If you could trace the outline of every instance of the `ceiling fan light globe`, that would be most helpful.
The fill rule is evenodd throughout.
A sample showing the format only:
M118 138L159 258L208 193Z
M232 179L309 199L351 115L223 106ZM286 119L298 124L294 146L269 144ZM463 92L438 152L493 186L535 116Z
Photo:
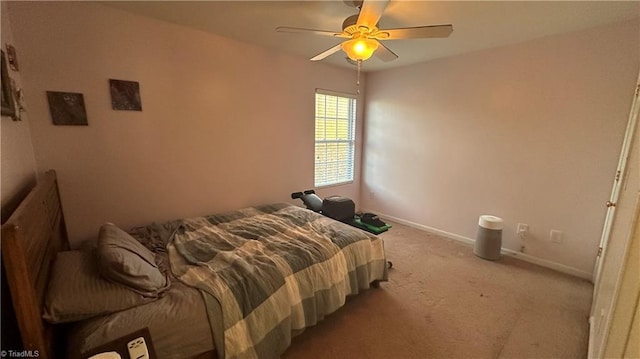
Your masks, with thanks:
M342 43L342 48L349 58L355 61L360 60L366 60L370 58L379 45L377 41L370 39L360 37L362 38L356 38L346 41Z

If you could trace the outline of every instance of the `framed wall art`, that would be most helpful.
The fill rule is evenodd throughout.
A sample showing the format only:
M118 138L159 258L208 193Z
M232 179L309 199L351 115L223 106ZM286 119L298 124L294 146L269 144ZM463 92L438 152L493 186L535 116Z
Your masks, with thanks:
M83 94L79 93L46 91L52 120L54 125L77 125L84 126L88 125L87 116L84 101Z
M137 111L142 111L140 94L139 83L134 81L128 81L111 79L109 80L111 97L112 107L114 110Z
M7 58L9 67L14 71L19 71L19 68L17 58L16 51L13 45L7 44L6 43Z
M11 83L11 79L8 75L7 64L6 56L4 50L1 53L1 115L10 117L15 120L19 119L15 103L14 96L14 92Z

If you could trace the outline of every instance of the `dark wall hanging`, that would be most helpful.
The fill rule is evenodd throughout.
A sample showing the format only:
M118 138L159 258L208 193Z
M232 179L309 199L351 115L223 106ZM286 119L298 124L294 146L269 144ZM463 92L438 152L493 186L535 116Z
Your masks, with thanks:
M88 125L87 118L83 96L81 93L57 92L47 91L47 96L52 120L54 125Z
M11 79L8 75L7 62L4 51L1 51L1 116L8 116L15 120L19 119L15 104L14 96L14 92L11 83Z
M19 71L19 69L16 52L14 46L10 45L11 44L6 44L7 56L9 65L13 71Z
M140 111L142 110L141 105L141 100L140 96L139 83L134 81L128 81L111 79L109 80L110 86L112 108L115 110Z

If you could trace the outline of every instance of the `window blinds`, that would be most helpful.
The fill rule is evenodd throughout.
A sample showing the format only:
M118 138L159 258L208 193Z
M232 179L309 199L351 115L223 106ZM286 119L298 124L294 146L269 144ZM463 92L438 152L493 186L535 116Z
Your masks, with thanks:
M354 174L355 138L356 99L349 95L343 95L322 91L316 91L315 124L315 186L319 187L345 183L353 181Z

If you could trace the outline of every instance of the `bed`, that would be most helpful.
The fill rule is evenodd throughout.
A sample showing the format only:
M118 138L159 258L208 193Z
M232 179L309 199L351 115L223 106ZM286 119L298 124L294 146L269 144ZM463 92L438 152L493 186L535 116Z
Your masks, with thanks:
M387 280L387 266L382 239L363 231L288 203L279 203L247 208L221 214L156 223L124 231L111 223L100 227L97 247L80 251L69 249L55 171L48 171L2 228L2 256L23 343L25 350L37 350L42 358L82 357L82 353L125 334L148 326L159 358L215 357L222 358L277 358L287 349L293 337L341 307L347 297ZM112 273L106 261L120 256L108 256L105 247L133 257L154 272L132 284ZM98 287L93 282L77 304L82 307L107 297L117 298L117 306L99 313L83 307L70 314L62 307L73 304L68 294L75 283L86 279L90 273L92 281L102 281Z

